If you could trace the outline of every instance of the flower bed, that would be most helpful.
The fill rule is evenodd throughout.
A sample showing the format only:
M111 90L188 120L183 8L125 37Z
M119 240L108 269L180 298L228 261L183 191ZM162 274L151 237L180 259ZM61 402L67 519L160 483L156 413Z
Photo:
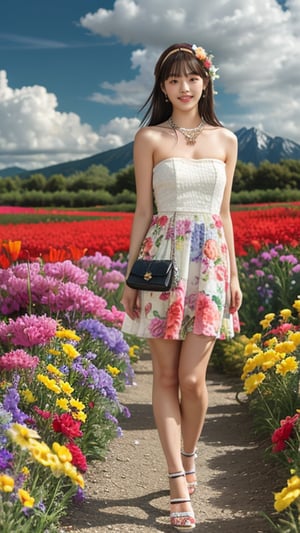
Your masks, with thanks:
M243 368L242 379L244 383L244 390L248 396L250 409L254 417L255 428L258 434L270 439L268 453L278 458L279 463L284 465L288 478L286 486L274 494L274 507L277 512L284 514L279 517L277 525L273 523L275 530L283 532L299 532L300 506L300 412L299 389L300 339L300 300L296 299L290 308L281 309L278 315L271 313L266 314L261 323L263 329L262 333L256 333L250 338L245 350L246 361Z
M99 254L93 257L85 257L80 264L75 265L70 261L42 264L38 262L14 264L0 271L1 286L0 359L1 382L0 387L0 530L4 533L15 531L42 533L56 530L60 516L66 512L71 497L80 502L84 496L84 474L91 459L104 459L109 441L122 434L122 417L130 415L129 410L118 400L118 392L133 383L134 375L132 363L136 346L130 348L119 328L123 315L113 303L123 279L124 264Z

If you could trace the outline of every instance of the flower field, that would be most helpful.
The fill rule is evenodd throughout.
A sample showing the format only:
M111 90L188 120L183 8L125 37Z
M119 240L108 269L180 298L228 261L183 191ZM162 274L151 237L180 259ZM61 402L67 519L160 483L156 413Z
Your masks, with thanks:
M97 250L111 257L118 252L127 252L129 245L129 239L133 213L109 213L70 211L60 211L60 214L68 214L71 220L75 215L94 217L87 220L39 223L39 215L47 213L54 215L57 211L35 210L23 208L13 208L17 214L36 213L37 223L1 224L1 212L6 213L8 208L0 208L0 239L5 240L22 241L21 259L35 258L49 253L49 249L66 249L71 246L81 249L85 249L87 255L93 255ZM235 234L236 251L237 255L245 255L250 247L257 249L269 244L285 244L297 247L300 241L300 207L297 203L288 207L276 207L239 211L233 211L232 216Z
M106 213L95 211L69 211L22 208L0 208L0 531L6 533L13 531L58 532L60 517L67 512L71 500L80 503L84 498L84 476L91 460L105 458L109 441L122 435L122 419L131 415L128 409L119 402L118 393L134 382L134 367L141 345L139 340L125 338L120 329L124 314L119 305L123 283L132 217L132 213ZM300 404L299 399L300 325L300 205L296 204L240 210L232 213L239 270L244 299L240 312L241 334L232 343L221 342L221 362L229 356L242 376L241 387L246 395L257 431L269 440L268 452L286 469L288 483L275 493L274 507L278 514L278 531L300 531Z

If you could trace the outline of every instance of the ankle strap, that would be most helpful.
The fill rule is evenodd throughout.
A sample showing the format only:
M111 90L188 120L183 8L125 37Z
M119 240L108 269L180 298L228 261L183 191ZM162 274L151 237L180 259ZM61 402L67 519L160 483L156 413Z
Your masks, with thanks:
M181 471L173 473L171 473L168 474L168 477L172 479L180 477L184 477L185 476L185 472Z
M188 453L190 452L186 452L182 450L181 452L181 456L182 455L185 457L193 457L193 456L197 457L196 450L193 451L195 452Z
M175 498L170 500L170 504L187 503L191 502L191 500L190 499L182 498Z

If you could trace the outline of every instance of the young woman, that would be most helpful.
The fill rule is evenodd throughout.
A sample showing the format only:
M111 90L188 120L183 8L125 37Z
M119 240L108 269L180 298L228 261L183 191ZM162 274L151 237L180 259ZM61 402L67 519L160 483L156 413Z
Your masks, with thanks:
M195 455L207 408L206 370L216 338L231 338L238 329L237 313L242 301L235 256L233 232L230 211L231 188L237 156L237 141L234 134L222 126L214 113L213 84L217 69L212 65L212 56L207 54L203 48L183 43L172 45L162 53L155 67L155 85L144 107L148 106L141 128L136 135L134 145L134 159L137 200L131 235L127 275L137 258L152 259L170 259L174 247L179 279L169 292L138 291L126 285L121 301L126 313L122 331L148 339L152 357L153 371L153 410L169 473L171 505L171 523L176 529L187 530L196 527L190 497L196 490ZM158 210L153 214L153 202Z

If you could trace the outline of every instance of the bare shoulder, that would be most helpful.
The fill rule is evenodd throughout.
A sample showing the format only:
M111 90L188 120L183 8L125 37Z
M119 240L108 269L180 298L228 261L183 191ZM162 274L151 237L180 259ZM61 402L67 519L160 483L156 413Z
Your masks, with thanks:
M237 136L230 130L224 127L220 127L222 128L218 128L218 132L219 138L224 147L226 154L226 160L230 160L231 159L235 160L237 156L238 143Z
M159 141L161 137L164 133L166 129L163 124L161 125L151 126L147 126L140 128L137 132L135 136L135 142L140 143L140 142L155 143L159 142Z

